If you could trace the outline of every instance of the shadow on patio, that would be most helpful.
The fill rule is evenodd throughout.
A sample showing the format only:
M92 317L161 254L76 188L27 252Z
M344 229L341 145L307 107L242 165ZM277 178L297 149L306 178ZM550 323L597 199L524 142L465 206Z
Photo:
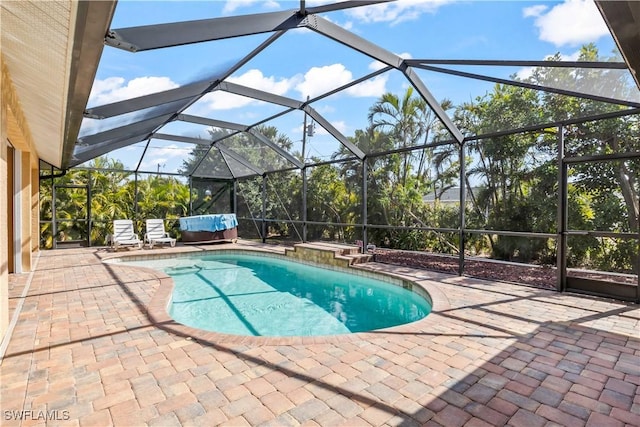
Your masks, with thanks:
M64 258L48 252L41 255L18 323L0 369L3 410L68 411L69 420L58 420L59 424L174 425L182 424L275 425L319 424L324 425L382 424L401 425L544 425L550 422L565 425L639 424L640 343L638 328L640 309L632 304L557 294L553 292L442 275L429 275L446 294L452 307L431 313L431 330L395 333L388 331L364 334L350 339L282 344L273 339L272 344L255 345L243 340L211 340L185 335L180 325L151 318L145 309L160 285L158 275L146 270L101 262L104 252L88 250L66 250ZM18 420L5 418L2 425L18 425Z

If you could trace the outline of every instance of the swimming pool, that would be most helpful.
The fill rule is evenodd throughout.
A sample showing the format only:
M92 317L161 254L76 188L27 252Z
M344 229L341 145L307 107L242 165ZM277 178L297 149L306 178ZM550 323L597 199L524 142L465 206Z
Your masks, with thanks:
M261 256L238 252L239 253L206 254L157 260L135 261L126 263L164 270L174 281L175 285L168 311L173 319L183 324L205 330L237 335L262 336L310 336L343 334L381 329L408 323L424 318L431 310L431 304L422 296L398 285L367 277L290 261L282 257Z

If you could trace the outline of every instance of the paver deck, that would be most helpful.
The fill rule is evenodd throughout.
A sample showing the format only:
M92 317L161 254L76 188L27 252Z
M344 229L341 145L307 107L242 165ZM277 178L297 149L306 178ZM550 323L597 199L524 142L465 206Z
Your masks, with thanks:
M136 426L141 425L298 425L553 426L640 426L640 307L630 303L566 294L518 285L498 283L374 263L359 267L409 277L421 284L434 295L434 311L423 321L390 330L325 339L236 338L213 334L189 334L189 330L158 314L158 297L171 284L163 274L123 265L102 263L113 253L102 247L41 252L28 284L22 276L10 279L19 283L20 292L11 293L12 307L20 307L19 317L0 367L0 425ZM202 249L198 246L122 251L128 254L166 253ZM216 245L205 249L244 247L240 245ZM23 300L22 286L28 286Z

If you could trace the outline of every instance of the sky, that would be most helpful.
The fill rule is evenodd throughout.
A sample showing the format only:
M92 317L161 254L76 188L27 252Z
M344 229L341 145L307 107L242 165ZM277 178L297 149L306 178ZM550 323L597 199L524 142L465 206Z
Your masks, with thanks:
M419 59L489 59L542 60L557 53L567 60L575 60L582 45L595 42L602 56L612 56L615 45L593 1L580 0L550 1L401 0L396 2L331 12L320 16L404 58ZM210 77L227 69L265 40L269 33L198 44L133 53L105 46L87 107L97 106L169 89ZM297 29L289 31L230 77L229 81L302 101L364 76L383 67L379 62L307 29ZM119 0L111 29L172 22L298 9L299 1L251 0L209 1L139 1ZM368 109L385 93L403 94L411 84L400 72L393 70L311 105L345 136L352 136L356 129L366 129ZM280 112L282 108L215 90L192 106L184 113L244 124L251 124ZM489 92L494 84L420 70L416 72L437 100L449 99L457 105ZM140 163L140 171L176 172L193 146L173 141L153 140ZM328 159L340 144L316 123L313 137L306 137L306 156ZM294 142L294 152L302 148L304 115L301 111L269 121ZM119 158L129 168L136 168L144 149L144 142L112 152L109 157ZM529 70L519 67L486 67L457 67L457 69L505 78L515 73L525 76ZM207 127L173 122L161 129L160 133L207 137ZM134 117L105 121L85 120L81 134L88 134L124 123ZM327 3L307 0L307 7Z

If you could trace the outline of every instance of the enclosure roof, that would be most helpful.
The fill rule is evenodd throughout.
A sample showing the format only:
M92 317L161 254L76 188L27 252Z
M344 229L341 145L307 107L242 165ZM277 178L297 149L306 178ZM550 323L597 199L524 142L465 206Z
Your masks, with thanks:
M393 79L403 80L398 87L409 87L426 102L439 131L438 138L459 144L465 139L441 101L450 96L439 82L473 81L479 84L478 92L469 94L467 99L481 95L497 82L572 97L579 97L631 108L640 108L640 93L637 87L623 94L611 93L606 82L585 87L539 86L515 75L527 67L587 69L606 69L615 79L636 78L638 25L636 20L638 7L632 2L597 2L626 62L578 62L574 60L546 61L544 57L527 57L528 51L518 52L522 59L502 58L481 59L455 58L455 48L447 49L447 38L442 36L436 40L427 33L438 18L436 13L425 13L420 23L425 33L408 34L424 40L420 52L402 52L392 36L400 32L400 24L377 23L373 12L367 25L380 25L375 42L361 36L347 24L339 24L345 11L362 11L386 7L387 1L351 1L323 4L302 2L282 2L280 10L236 15L233 11L179 22L148 23L143 16L119 15L117 9L113 20L129 25L107 30L104 40L105 48L94 90L117 84L117 74L108 71L126 67L167 66L164 52L182 52L184 62L190 64L190 76L176 71L176 75L155 77L155 82L164 77L164 90L142 89L103 104L97 95L86 106L80 137L68 140L62 166L89 166L91 160L106 154L120 160L126 169L151 173L161 170L160 153L173 152L168 161L183 160L170 173L224 179L263 174L271 171L301 168L306 164L337 158L363 159L371 154L365 144L358 143L353 131L364 128L360 123L343 123L336 111L351 112L344 96L358 97L367 89ZM348 56L361 71L342 80L304 88L298 97L283 89L276 77L261 74L263 85L252 85L249 78L282 60L299 79L341 64L322 62L320 52ZM408 9L400 8L398 23L413 19ZM479 28L461 25L455 32L469 32L469 38ZM449 52L450 57L433 58L426 55L432 51ZM196 54L193 46L208 46L207 54ZM160 2L149 7L169 7L170 3ZM194 70L208 70L193 79ZM360 114L365 119L369 112L365 107ZM317 47L315 52L305 50L306 46ZM472 4L480 9L484 1ZM276 135L266 125L278 130ZM302 89L306 80L296 86Z

